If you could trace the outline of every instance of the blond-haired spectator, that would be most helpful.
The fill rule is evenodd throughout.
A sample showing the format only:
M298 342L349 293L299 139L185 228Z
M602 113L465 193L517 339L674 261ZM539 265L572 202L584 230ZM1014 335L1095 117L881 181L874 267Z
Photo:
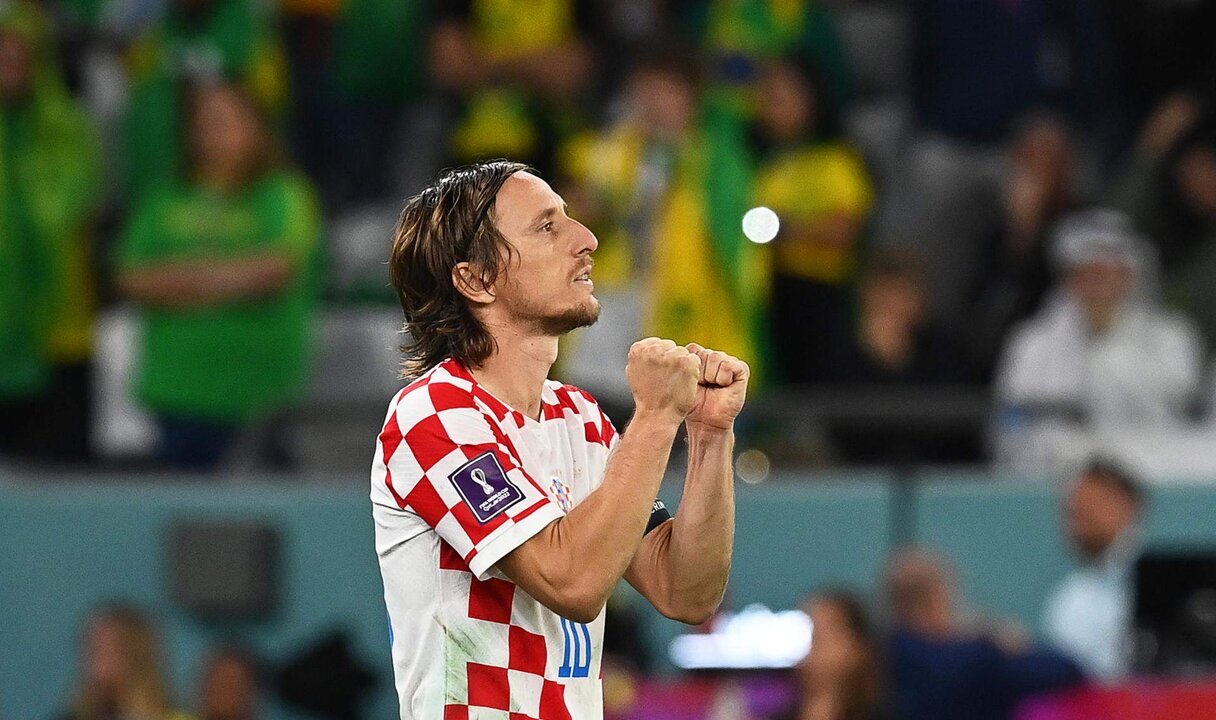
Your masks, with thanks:
M186 716L174 709L164 668L158 633L151 618L137 608L126 604L111 604L96 609L89 618L84 632L79 683L66 712L59 716L59 720L186 720Z

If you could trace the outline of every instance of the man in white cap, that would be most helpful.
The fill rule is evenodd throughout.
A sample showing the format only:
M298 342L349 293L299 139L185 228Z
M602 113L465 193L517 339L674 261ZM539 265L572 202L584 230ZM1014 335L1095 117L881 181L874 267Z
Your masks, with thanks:
M1161 308L1150 298L1155 265L1150 248L1135 234L1125 216L1110 210L1090 210L1067 218L1056 235L1054 259L1060 279L1053 296L1038 314L1013 332L1001 359L997 382L998 414L995 423L997 459L1027 470L1047 470L1075 461L1089 452L1093 436L1182 423L1200 382L1203 344L1191 321Z

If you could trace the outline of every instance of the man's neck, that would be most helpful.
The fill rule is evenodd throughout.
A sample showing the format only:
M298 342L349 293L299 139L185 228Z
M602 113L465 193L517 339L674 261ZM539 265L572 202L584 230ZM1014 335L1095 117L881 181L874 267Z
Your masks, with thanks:
M471 370L474 378L494 396L512 408L534 419L540 419L542 387L557 357L558 341L557 337L526 334L502 328L491 328L497 343L497 351L479 367Z

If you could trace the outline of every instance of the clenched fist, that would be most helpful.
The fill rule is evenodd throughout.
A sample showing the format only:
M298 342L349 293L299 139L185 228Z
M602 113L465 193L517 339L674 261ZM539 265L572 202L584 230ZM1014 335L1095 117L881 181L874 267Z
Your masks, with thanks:
M686 350L699 359L698 385L694 405L686 417L690 430L700 427L722 430L730 430L745 401L750 369L746 362L722 352L714 351L693 343L686 346Z
M702 376L702 363L696 354L670 340L655 338L647 338L633 344L629 352L626 373L638 414L655 414L677 423L682 422L693 408L698 392L698 384Z

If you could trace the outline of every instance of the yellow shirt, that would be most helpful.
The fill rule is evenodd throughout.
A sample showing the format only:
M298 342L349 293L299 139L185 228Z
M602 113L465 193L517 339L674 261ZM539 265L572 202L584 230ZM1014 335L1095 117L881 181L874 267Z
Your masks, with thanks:
M834 214L842 213L859 218L867 217L873 205L873 190L863 162L853 149L842 143L804 147L784 153L764 165L758 173L756 195L757 202L774 210L784 224L812 225ZM805 242L783 243L779 240L774 245L774 269L783 274L828 283L840 283L852 276L855 260L855 248L823 246Z

